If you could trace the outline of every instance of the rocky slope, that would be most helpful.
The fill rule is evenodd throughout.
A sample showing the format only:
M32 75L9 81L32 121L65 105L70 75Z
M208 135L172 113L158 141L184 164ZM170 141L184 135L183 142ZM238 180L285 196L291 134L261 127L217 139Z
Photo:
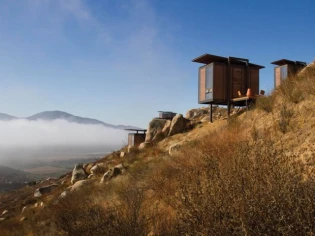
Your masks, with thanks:
M0 196L0 211L5 212L0 218L3 235L8 235L10 226L14 224L16 233L42 235L56 234L63 235L234 235L311 235L315 233L314 219L315 167L314 145L315 137L315 67L309 67L303 75L288 79L269 96L257 98L256 107L247 113L240 109L234 109L230 122L226 121L225 109L218 107L214 108L215 123L209 123L207 119L209 107L189 110L184 118L180 113L172 120L154 119L149 123L146 141L142 148L126 147L105 157L98 161L84 165L79 164L74 167L73 172L54 180L50 179L34 186L30 186L13 193Z

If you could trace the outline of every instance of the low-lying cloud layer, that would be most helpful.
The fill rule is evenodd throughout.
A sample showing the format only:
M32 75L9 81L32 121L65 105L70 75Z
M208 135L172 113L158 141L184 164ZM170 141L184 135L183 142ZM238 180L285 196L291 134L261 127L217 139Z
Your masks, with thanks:
M107 152L115 150L126 144L127 140L127 133L122 130L108 128L101 125L87 125L67 122L63 120L47 121L38 120L36 121L21 120L5 121L0 121L0 163L8 159L12 160L13 159L39 158L43 160L46 158L52 158L64 155L72 155L90 152Z

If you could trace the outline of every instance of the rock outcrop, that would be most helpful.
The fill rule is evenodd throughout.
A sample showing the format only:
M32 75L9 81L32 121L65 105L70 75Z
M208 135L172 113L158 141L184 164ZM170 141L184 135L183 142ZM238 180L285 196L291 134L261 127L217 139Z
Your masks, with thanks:
M85 186L91 184L91 180L82 180L78 181L73 185L70 187L70 192L77 191L81 189Z
M153 140L155 136L158 132L158 131L162 131L164 127L168 120L164 119L154 118L149 124L147 131L146 136L145 142L149 143Z
M169 133L168 135L171 136L176 134L181 133L185 130L186 126L189 122L189 120L185 119L182 114L177 114L172 120Z
M86 179L88 176L84 168L83 169L83 164L79 163L81 164L77 164L74 168L72 173L71 184L73 184L78 181L81 180Z
M90 173L93 175L100 174L104 174L106 170L106 166L105 163L99 163L97 164L90 169Z
M10 212L8 210L4 210L1 215L2 216L4 216L8 214Z
M26 210L27 208L25 205L22 209L21 213L23 214Z
M120 164L108 170L103 176L101 180L101 184L102 183L125 172L125 166L122 164Z
M148 142L144 142L140 144L138 148L140 149L138 150L141 150L148 147L149 145L150 147L150 143Z
M54 189L58 187L58 185L56 184L52 184L54 185L50 185L46 186L36 189L34 193L34 197L40 197L45 194L48 193L49 193L54 190Z

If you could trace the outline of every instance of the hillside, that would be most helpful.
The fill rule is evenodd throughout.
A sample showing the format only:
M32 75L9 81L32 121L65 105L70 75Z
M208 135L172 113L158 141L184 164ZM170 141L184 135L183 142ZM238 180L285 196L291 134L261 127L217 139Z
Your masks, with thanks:
M42 120L47 121L51 121L59 119L79 124L85 124L102 125L106 127L112 128L119 129L138 128L133 126L127 125L114 125L103 122L96 119L82 117L73 115L69 113L61 111L44 111L28 117L22 118L18 118L7 114L1 113L0 114L0 121L8 121L18 119L25 119L31 121Z
M12 168L4 166L0 166L0 193L5 192L9 190L13 190L21 187L27 185L25 184L36 179L35 176L32 175L19 170L16 170Z
M214 111L215 119L214 123L208 123L208 107L188 111L185 118L179 115L171 121L154 119L150 122L146 139L152 141L139 148L130 148L126 147L90 164L76 166L73 172L54 180L47 180L37 185L28 187L11 193L0 195L0 211L8 210L1 218L0 227L1 235L167 235L315 235L315 180L314 176L315 158L314 154L315 128L315 66L311 65L297 76L286 79L271 95L259 97L248 113L243 109L234 109L232 118L227 122L225 109L216 106ZM180 123L184 128L176 131L174 127Z

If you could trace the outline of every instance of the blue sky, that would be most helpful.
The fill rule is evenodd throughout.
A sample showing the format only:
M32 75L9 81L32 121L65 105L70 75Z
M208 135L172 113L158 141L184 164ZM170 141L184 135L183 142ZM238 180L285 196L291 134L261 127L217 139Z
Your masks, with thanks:
M269 62L283 58L312 62L315 57L314 47L315 37L315 0L288 1L264 1L242 0L238 1L224 0L218 1L166 0L32 0L0 0L0 112L22 117L46 110L60 110L81 116L94 118L113 124L128 124L146 127L149 121L156 115L158 110L168 110L184 113L191 108L199 107L197 100L197 70L199 65L190 61L203 53L249 58L251 62L267 66L261 72L260 88L269 91L273 88L273 67Z

